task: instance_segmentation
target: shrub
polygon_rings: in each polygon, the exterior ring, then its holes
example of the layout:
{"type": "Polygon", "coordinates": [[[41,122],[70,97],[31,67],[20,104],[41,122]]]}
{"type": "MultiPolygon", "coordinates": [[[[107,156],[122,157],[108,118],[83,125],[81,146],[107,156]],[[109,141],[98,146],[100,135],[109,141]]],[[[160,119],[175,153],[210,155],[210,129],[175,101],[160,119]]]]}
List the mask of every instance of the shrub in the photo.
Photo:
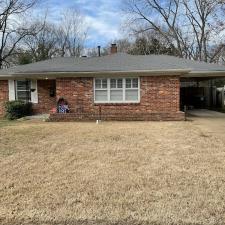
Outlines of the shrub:
{"type": "Polygon", "coordinates": [[[24,116],[28,116],[32,114],[32,103],[25,102],[17,100],[15,101],[9,101],[5,103],[6,117],[7,119],[12,120],[18,119],[24,117],[24,116]]]}

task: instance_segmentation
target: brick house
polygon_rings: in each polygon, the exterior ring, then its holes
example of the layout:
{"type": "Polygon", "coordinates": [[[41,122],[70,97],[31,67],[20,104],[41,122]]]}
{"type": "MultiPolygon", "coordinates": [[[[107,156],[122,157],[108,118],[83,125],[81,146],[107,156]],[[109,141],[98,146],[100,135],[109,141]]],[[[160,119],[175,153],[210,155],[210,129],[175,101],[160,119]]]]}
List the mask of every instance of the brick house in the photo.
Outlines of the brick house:
{"type": "MultiPolygon", "coordinates": [[[[209,64],[170,56],[157,55],[139,56],[134,56],[123,53],[117,53],[117,49],[116,45],[112,45],[110,55],[101,57],[61,58],[56,58],[31,64],[13,67],[5,70],[0,71],[0,115],[4,116],[4,101],[19,99],[32,102],[35,114],[50,113],[52,109],[56,107],[58,99],[62,98],[68,102],[70,113],[51,113],[50,118],[55,121],[82,120],[93,120],[97,119],[110,120],[184,120],[184,114],[181,110],[181,106],[186,104],[182,99],[190,100],[193,96],[193,91],[186,93],[184,99],[181,95],[184,87],[189,88],[194,82],[200,92],[200,82],[209,84],[212,79],[225,76],[225,67],[213,64],[209,64]]],[[[213,86],[205,86],[209,89],[203,88],[206,101],[208,105],[212,103],[212,93],[209,93],[213,86]]]]}

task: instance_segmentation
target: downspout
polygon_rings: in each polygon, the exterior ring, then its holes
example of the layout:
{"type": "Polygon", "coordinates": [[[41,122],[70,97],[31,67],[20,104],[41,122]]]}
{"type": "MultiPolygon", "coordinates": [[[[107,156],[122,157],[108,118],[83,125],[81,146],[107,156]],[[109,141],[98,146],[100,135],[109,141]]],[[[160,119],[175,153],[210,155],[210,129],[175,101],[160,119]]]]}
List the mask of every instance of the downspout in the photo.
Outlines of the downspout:
{"type": "Polygon", "coordinates": [[[213,83],[211,78],[209,81],[210,89],[209,87],[210,91],[210,106],[208,107],[212,108],[213,106],[213,83]]]}
{"type": "Polygon", "coordinates": [[[225,102],[225,84],[224,87],[222,89],[221,97],[222,101],[221,99],[222,103],[222,109],[224,109],[225,107],[224,100],[225,102]]]}

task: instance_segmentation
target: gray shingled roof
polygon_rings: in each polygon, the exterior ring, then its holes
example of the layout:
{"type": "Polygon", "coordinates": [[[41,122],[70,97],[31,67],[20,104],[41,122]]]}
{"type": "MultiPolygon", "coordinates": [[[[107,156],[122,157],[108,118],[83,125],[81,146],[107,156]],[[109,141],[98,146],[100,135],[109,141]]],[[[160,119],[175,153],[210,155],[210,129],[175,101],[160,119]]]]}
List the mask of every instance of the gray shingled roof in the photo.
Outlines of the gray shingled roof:
{"type": "Polygon", "coordinates": [[[147,55],[143,56],[141,55],[135,56],[123,53],[119,53],[115,54],[101,57],[83,58],[74,58],[70,57],[60,58],[56,58],[26,65],[18,66],[13,67],[5,70],[0,70],[0,76],[6,75],[27,74],[32,74],[36,73],[40,74],[62,72],[80,72],[78,73],[87,72],[113,72],[148,71],[158,71],[181,70],[191,70],[191,73],[212,72],[225,72],[225,67],[219,65],[193,61],[176,57],[163,55],[147,55]]]}

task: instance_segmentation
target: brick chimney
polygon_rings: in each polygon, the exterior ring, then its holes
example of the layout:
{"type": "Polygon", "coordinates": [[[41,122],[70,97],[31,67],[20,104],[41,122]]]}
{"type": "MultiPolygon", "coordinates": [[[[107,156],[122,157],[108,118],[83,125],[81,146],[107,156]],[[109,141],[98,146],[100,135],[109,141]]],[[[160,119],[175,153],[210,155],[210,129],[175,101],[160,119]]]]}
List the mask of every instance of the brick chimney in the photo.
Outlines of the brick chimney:
{"type": "Polygon", "coordinates": [[[117,45],[116,44],[112,44],[111,46],[111,50],[110,53],[113,54],[117,53],[117,45]]]}

